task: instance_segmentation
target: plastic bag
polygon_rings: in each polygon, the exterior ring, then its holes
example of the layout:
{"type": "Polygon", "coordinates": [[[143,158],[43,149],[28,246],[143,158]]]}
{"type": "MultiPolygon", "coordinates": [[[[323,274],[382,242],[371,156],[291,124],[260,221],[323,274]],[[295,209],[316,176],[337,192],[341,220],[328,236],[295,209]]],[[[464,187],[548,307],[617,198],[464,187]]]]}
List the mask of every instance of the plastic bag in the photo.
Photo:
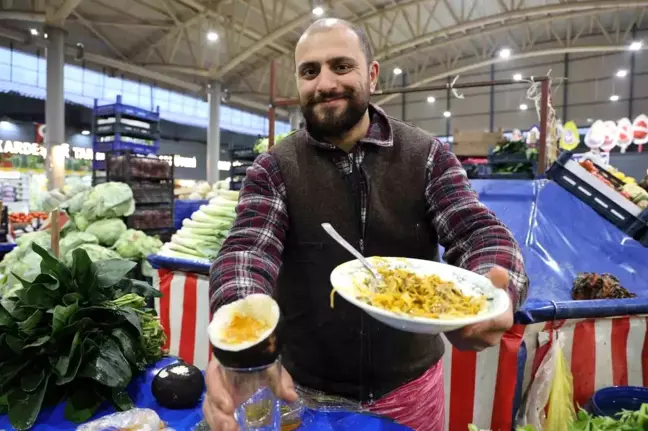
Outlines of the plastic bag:
{"type": "Polygon", "coordinates": [[[553,333],[539,332],[538,337],[540,346],[551,342],[551,346],[542,361],[527,392],[524,402],[517,415],[516,426],[533,426],[536,431],[566,431],[570,423],[574,420],[575,416],[573,405],[573,385],[572,376],[562,348],[563,338],[559,332],[553,333]],[[544,413],[547,407],[547,414],[544,413]]]}
{"type": "MultiPolygon", "coordinates": [[[[528,389],[523,404],[520,408],[516,417],[516,426],[532,425],[538,431],[544,430],[545,420],[546,422],[545,407],[549,399],[554,373],[556,353],[558,349],[558,342],[553,342],[539,366],[531,384],[528,389]]],[[[538,341],[539,347],[544,345],[550,341],[550,334],[541,331],[538,335],[538,341]]]]}
{"type": "Polygon", "coordinates": [[[80,425],[76,430],[79,431],[109,431],[127,429],[130,431],[175,431],[171,428],[167,428],[165,424],[160,418],[154,410],[148,409],[136,408],[128,411],[111,414],[103,417],[91,422],[80,425]]]}
{"type": "Polygon", "coordinates": [[[560,342],[556,342],[555,363],[554,375],[549,398],[547,418],[545,428],[552,431],[567,431],[570,424],[575,420],[575,412],[573,404],[573,378],[562,349],[560,342]]]}

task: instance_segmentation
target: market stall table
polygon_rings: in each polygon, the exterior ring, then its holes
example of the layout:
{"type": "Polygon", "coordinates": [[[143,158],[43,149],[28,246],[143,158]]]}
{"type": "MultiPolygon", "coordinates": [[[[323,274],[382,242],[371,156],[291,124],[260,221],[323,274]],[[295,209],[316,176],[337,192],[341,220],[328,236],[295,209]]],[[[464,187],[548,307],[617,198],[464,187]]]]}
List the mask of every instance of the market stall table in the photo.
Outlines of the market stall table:
{"type": "MultiPolygon", "coordinates": [[[[133,379],[128,389],[129,394],[137,408],[147,408],[156,411],[159,416],[168,426],[176,431],[188,431],[193,429],[203,420],[202,403],[191,409],[171,410],[159,405],[151,394],[151,384],[158,371],[168,365],[178,361],[175,357],[166,357],[133,379]]],[[[408,429],[387,419],[372,415],[368,415],[351,412],[334,412],[330,413],[311,410],[306,410],[302,417],[302,424],[297,430],[302,431],[407,431],[408,429]]],[[[51,431],[74,430],[79,426],[64,419],[65,404],[61,404],[53,408],[46,408],[42,410],[37,422],[32,429],[39,431],[51,431]]],[[[105,405],[92,417],[91,421],[115,412],[114,408],[105,405]]],[[[13,430],[6,415],[0,415],[0,430],[13,430]]]]}
{"type": "MultiPolygon", "coordinates": [[[[472,183],[482,202],[496,213],[511,230],[522,248],[530,281],[529,297],[516,316],[516,324],[499,346],[478,353],[457,351],[448,345],[443,359],[446,396],[446,429],[463,431],[470,422],[484,429],[510,429],[521,395],[529,386],[534,370],[548,348],[541,340],[556,327],[561,327],[565,340],[565,352],[574,374],[575,400],[582,404],[599,388],[630,381],[648,383],[648,339],[644,314],[648,314],[648,250],[629,238],[575,197],[555,184],[547,181],[511,181],[477,180],[472,183]],[[579,272],[612,272],[627,289],[636,294],[637,298],[624,300],[571,301],[572,282],[579,272]],[[575,337],[586,349],[571,349],[575,337]]],[[[157,269],[153,283],[166,295],[155,304],[167,333],[169,351],[204,369],[211,356],[206,328],[210,319],[209,309],[208,265],[198,265],[154,256],[149,259],[157,269]]]]}

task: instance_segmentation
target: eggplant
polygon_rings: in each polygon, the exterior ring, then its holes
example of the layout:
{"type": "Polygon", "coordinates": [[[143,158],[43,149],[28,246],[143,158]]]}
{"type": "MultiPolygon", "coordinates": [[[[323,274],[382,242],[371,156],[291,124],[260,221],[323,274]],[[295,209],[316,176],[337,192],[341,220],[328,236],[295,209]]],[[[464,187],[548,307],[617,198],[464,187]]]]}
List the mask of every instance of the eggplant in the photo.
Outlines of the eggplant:
{"type": "Polygon", "coordinates": [[[273,298],[264,294],[252,294],[244,298],[223,306],[216,311],[208,329],[213,352],[216,358],[225,368],[248,369],[266,367],[274,363],[279,358],[280,348],[277,335],[277,327],[280,315],[279,306],[273,298]],[[239,322],[251,322],[260,327],[253,331],[253,336],[240,339],[232,338],[230,330],[235,319],[239,319],[239,322]]]}
{"type": "Polygon", "coordinates": [[[205,384],[204,377],[200,369],[181,360],[177,362],[169,365],[161,369],[156,375],[153,380],[151,389],[154,397],[161,406],[171,409],[185,409],[195,407],[199,402],[205,389],[205,384]]]}

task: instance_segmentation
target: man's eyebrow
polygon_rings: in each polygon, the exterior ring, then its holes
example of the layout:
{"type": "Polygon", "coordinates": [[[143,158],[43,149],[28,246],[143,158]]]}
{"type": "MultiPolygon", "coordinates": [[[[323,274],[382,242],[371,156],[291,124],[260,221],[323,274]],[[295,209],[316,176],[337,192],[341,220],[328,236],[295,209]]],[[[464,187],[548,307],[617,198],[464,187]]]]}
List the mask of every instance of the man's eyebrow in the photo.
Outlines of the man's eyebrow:
{"type": "MultiPolygon", "coordinates": [[[[343,62],[349,62],[356,63],[356,62],[353,58],[346,56],[335,56],[337,57],[332,57],[326,60],[327,65],[328,64],[335,64],[343,62]]],[[[320,63],[316,61],[306,61],[304,62],[299,64],[298,68],[301,70],[305,67],[311,66],[318,66],[320,63]]]]}

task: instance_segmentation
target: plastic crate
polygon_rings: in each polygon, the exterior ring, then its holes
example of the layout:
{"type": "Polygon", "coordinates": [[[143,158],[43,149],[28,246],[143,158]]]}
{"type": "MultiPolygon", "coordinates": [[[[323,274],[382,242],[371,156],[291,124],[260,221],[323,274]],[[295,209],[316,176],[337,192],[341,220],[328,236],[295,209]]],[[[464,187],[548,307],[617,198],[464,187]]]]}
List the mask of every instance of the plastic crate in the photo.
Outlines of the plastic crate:
{"type": "Polygon", "coordinates": [[[614,189],[610,187],[590,173],[577,162],[571,159],[572,152],[563,152],[546,173],[547,177],[551,179],[576,196],[617,227],[648,248],[648,209],[643,210],[614,189]]]}
{"type": "Polygon", "coordinates": [[[154,145],[139,144],[131,142],[122,142],[119,135],[115,135],[115,140],[103,142],[93,141],[93,148],[95,152],[122,151],[131,151],[134,153],[147,155],[148,154],[157,154],[159,150],[159,140],[155,140],[154,145]]]}

